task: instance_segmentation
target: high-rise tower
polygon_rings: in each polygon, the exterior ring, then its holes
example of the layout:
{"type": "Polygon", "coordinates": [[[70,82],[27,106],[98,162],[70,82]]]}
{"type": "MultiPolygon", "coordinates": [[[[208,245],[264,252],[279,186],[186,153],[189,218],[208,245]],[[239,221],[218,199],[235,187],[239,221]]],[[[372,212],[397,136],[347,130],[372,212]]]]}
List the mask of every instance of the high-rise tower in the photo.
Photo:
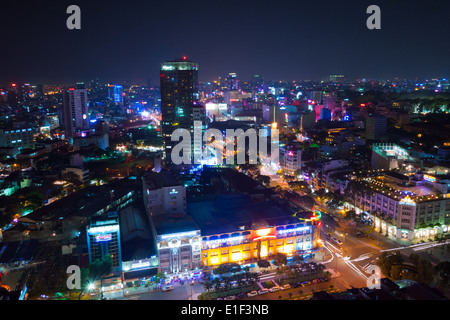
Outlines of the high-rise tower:
{"type": "Polygon", "coordinates": [[[88,110],[87,89],[79,89],[69,88],[63,92],[63,114],[64,120],[65,134],[67,138],[72,138],[78,136],[82,136],[83,132],[87,132],[89,129],[89,115],[88,110]]]}
{"type": "Polygon", "coordinates": [[[174,130],[182,128],[190,131],[192,138],[194,126],[193,109],[197,105],[198,97],[198,64],[188,60],[185,56],[181,59],[176,59],[172,61],[165,62],[161,64],[160,75],[161,97],[161,116],[162,114],[161,127],[164,144],[164,157],[167,163],[171,163],[171,152],[173,148],[178,142],[172,142],[171,137],[174,130]]]}

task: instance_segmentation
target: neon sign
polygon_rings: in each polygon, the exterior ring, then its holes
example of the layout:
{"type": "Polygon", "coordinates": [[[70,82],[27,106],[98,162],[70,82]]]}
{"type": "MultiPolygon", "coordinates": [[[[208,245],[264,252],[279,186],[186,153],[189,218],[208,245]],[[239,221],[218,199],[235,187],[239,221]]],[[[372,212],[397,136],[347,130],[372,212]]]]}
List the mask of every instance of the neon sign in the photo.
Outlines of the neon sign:
{"type": "Polygon", "coordinates": [[[424,174],[423,179],[426,181],[434,183],[436,182],[436,178],[432,176],[424,174]]]}
{"type": "Polygon", "coordinates": [[[279,234],[283,234],[293,232],[300,232],[310,230],[310,227],[296,227],[298,228],[294,228],[279,230],[278,232],[279,234]]]}
{"type": "Polygon", "coordinates": [[[244,240],[244,236],[235,236],[237,237],[233,237],[221,239],[210,240],[205,242],[207,246],[208,245],[217,244],[229,242],[234,241],[240,241],[244,240]]]}
{"type": "Polygon", "coordinates": [[[191,231],[187,232],[171,234],[161,235],[161,239],[173,238],[178,237],[193,236],[197,235],[197,231],[191,231]]]}
{"type": "Polygon", "coordinates": [[[137,263],[135,263],[131,265],[131,269],[136,269],[141,268],[150,267],[150,262],[144,262],[140,261],[137,263]]]}
{"type": "Polygon", "coordinates": [[[96,242],[104,242],[112,240],[112,236],[111,234],[107,234],[105,235],[97,235],[95,239],[96,239],[96,242]]]}

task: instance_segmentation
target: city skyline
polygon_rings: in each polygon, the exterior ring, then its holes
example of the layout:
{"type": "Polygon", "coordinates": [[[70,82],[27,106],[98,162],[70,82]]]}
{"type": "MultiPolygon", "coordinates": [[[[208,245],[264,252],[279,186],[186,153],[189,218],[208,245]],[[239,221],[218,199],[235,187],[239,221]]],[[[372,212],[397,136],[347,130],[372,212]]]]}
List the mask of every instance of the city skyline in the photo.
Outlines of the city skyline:
{"type": "Polygon", "coordinates": [[[282,312],[297,310],[299,300],[449,300],[450,292],[450,43],[447,39],[449,1],[355,0],[319,2],[286,0],[277,1],[148,1],[135,0],[32,2],[19,0],[2,5],[2,39],[0,83],[0,300],[152,300],[165,314],[192,315],[281,315],[273,306],[283,299],[282,312]],[[244,300],[227,308],[191,306],[191,301],[202,303],[215,300],[244,300]],[[186,307],[158,305],[163,301],[184,301],[186,307]]]}
{"type": "Polygon", "coordinates": [[[112,82],[127,81],[134,82],[138,81],[158,83],[159,63],[177,57],[186,56],[200,64],[199,81],[209,81],[235,71],[241,79],[250,79],[253,74],[260,74],[267,79],[292,80],[319,80],[331,74],[343,74],[349,78],[436,78],[448,76],[450,64],[447,58],[450,51],[450,43],[442,41],[445,30],[445,13],[449,11],[449,2],[437,1],[427,4],[414,1],[393,3],[378,1],[381,11],[381,30],[368,30],[366,26],[368,1],[348,1],[344,4],[329,1],[316,4],[287,1],[274,8],[269,2],[249,3],[229,2],[225,5],[200,1],[187,3],[162,4],[149,1],[125,3],[121,1],[109,1],[108,6],[79,0],[78,5],[81,9],[81,30],[67,30],[66,25],[68,1],[51,5],[17,2],[4,5],[4,12],[9,12],[0,27],[15,31],[4,35],[4,42],[15,51],[2,50],[1,61],[9,61],[3,68],[0,82],[72,83],[97,78],[112,82]],[[417,45],[418,39],[427,39],[426,45],[417,45]]]}

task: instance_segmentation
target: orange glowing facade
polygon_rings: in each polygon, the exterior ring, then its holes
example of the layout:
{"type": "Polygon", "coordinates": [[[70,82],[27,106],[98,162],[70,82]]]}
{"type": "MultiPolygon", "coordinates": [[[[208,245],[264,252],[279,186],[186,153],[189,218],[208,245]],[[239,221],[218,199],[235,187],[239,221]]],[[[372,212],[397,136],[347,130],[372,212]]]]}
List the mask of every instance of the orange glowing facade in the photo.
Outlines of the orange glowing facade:
{"type": "Polygon", "coordinates": [[[235,262],[242,264],[256,261],[260,259],[265,259],[269,260],[278,252],[285,254],[289,257],[298,254],[309,254],[319,249],[318,238],[318,234],[315,230],[315,223],[310,221],[295,224],[276,226],[243,231],[206,236],[202,237],[202,263],[203,267],[216,266],[224,263],[235,262]]]}

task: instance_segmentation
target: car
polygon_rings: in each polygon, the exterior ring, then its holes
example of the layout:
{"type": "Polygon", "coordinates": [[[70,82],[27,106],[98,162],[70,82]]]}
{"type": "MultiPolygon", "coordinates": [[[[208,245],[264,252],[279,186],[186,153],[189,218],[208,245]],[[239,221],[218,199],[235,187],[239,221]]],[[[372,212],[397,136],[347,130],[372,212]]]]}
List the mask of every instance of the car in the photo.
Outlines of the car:
{"type": "Polygon", "coordinates": [[[262,289],[258,291],[258,295],[261,295],[266,294],[270,291],[267,289],[262,289]]]}
{"type": "Polygon", "coordinates": [[[320,280],[318,279],[314,279],[313,281],[312,279],[312,284],[320,283],[320,280]]]}
{"type": "Polygon", "coordinates": [[[311,285],[311,282],[309,281],[305,281],[301,283],[301,286],[305,287],[306,286],[311,285]]]}
{"type": "Polygon", "coordinates": [[[356,236],[359,237],[364,237],[364,232],[363,234],[360,230],[357,234],[356,232],[356,236]]]}
{"type": "Polygon", "coordinates": [[[281,289],[277,286],[275,286],[271,288],[270,287],[269,292],[276,292],[280,290],[281,289]]]}
{"type": "Polygon", "coordinates": [[[233,295],[229,296],[228,296],[223,299],[225,300],[236,300],[236,297],[233,295]]]}
{"type": "Polygon", "coordinates": [[[258,292],[256,291],[252,291],[247,293],[247,297],[253,297],[258,295],[258,292]]]}
{"type": "Polygon", "coordinates": [[[291,289],[291,286],[288,284],[284,285],[283,284],[280,288],[280,290],[284,291],[285,290],[291,289]]]}
{"type": "Polygon", "coordinates": [[[171,285],[169,285],[162,288],[163,293],[164,292],[171,291],[175,288],[171,285]]]}
{"type": "Polygon", "coordinates": [[[301,286],[300,283],[291,283],[290,286],[292,288],[297,288],[301,286]]]}

